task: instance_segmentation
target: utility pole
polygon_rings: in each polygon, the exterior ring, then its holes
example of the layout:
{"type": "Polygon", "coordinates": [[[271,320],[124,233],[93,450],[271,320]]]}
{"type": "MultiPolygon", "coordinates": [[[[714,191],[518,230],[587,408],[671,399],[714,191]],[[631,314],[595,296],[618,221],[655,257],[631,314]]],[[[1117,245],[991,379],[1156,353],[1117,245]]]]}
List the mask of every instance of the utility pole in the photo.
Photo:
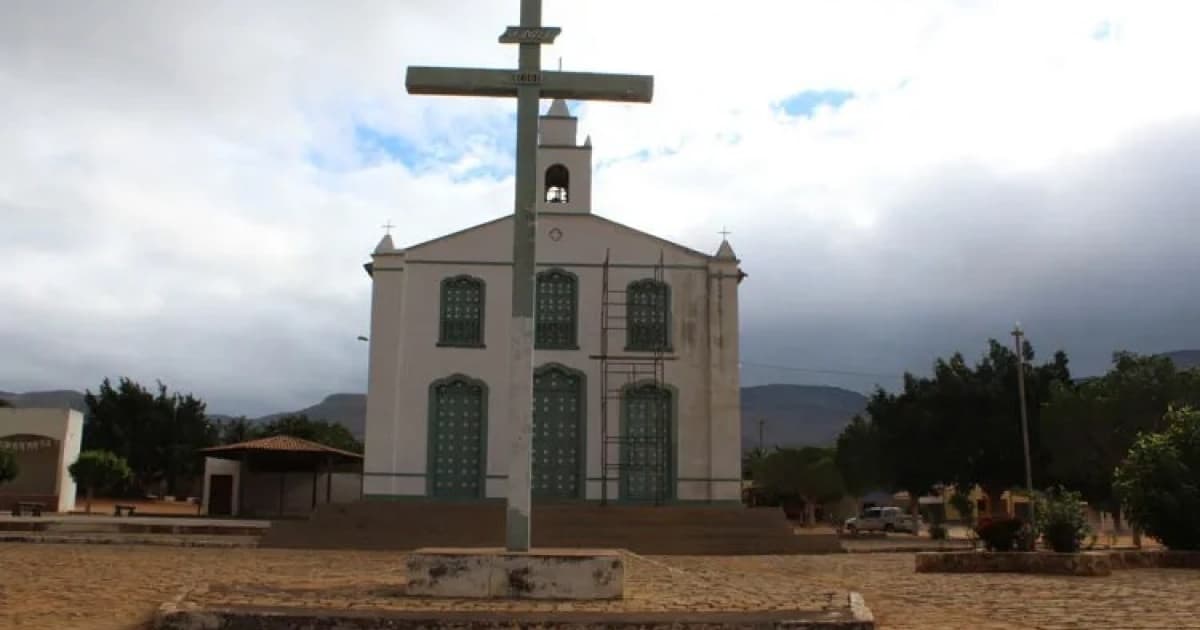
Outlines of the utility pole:
{"type": "Polygon", "coordinates": [[[760,452],[764,452],[764,426],[766,422],[766,419],[760,418],[758,421],[758,447],[760,452]]]}
{"type": "Polygon", "coordinates": [[[1025,475],[1029,504],[1030,521],[1034,516],[1034,501],[1031,466],[1027,413],[1024,379],[1023,332],[1018,321],[1011,334],[1014,338],[1017,363],[1017,376],[1024,455],[1025,475]]]}

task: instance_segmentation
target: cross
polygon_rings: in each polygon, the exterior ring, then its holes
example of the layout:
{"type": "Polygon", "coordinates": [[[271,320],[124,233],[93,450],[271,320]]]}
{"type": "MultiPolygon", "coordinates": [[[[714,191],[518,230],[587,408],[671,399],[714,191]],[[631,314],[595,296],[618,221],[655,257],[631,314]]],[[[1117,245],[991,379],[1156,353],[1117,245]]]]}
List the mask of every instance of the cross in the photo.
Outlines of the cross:
{"type": "Polygon", "coordinates": [[[726,239],[729,234],[731,234],[732,233],[723,226],[722,230],[718,232],[721,236],[722,234],[723,239],[726,239]]]}
{"type": "Polygon", "coordinates": [[[531,480],[532,468],[531,443],[533,403],[534,305],[536,245],[536,156],[540,98],[583,100],[603,100],[647,103],[652,99],[653,77],[644,75],[625,75],[548,71],[541,70],[541,45],[553,43],[562,28],[541,26],[542,0],[520,0],[520,26],[510,26],[499,36],[499,43],[519,44],[519,61],[517,70],[425,67],[409,66],[406,76],[406,89],[411,94],[511,97],[517,98],[516,181],[514,197],[512,303],[509,348],[508,420],[511,441],[506,514],[506,546],[509,551],[527,551],[530,547],[531,480]]]}
{"type": "Polygon", "coordinates": [[[390,235],[390,230],[396,226],[391,223],[389,219],[385,224],[380,227],[385,229],[385,234],[390,235]]]}

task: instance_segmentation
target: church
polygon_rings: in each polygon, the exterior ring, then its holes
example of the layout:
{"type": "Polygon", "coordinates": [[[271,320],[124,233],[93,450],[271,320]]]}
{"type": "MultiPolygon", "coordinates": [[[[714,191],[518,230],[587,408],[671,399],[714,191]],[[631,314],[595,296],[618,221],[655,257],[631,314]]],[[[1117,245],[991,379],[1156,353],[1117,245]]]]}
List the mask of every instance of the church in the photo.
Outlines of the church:
{"type": "MultiPolygon", "coordinates": [[[[537,233],[532,490],[535,502],[581,500],[621,504],[737,503],[741,495],[738,292],[744,274],[728,240],[710,255],[629,227],[592,213],[592,149],[590,136],[580,145],[575,118],[564,101],[555,99],[539,121],[537,165],[539,191],[537,233]]],[[[389,234],[380,241],[366,267],[372,282],[369,370],[363,489],[365,499],[425,498],[464,501],[504,498],[510,439],[507,425],[512,262],[512,215],[508,211],[496,219],[425,242],[397,248],[389,234]]]]}

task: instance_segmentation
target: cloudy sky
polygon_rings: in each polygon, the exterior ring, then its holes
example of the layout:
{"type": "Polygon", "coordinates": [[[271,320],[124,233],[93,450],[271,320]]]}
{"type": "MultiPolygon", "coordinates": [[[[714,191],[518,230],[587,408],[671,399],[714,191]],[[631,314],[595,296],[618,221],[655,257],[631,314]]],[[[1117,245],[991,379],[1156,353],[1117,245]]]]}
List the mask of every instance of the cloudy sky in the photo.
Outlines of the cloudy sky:
{"type": "MultiPolygon", "coordinates": [[[[1078,374],[1101,372],[1115,348],[1148,352],[1200,347],[1200,88],[1195,78],[1200,4],[1188,2],[886,2],[545,0],[545,22],[565,29],[546,59],[569,70],[655,74],[653,105],[574,105],[595,145],[597,212],[702,250],[715,250],[724,225],[750,277],[742,284],[744,382],[826,383],[865,390],[958,349],[974,357],[1019,319],[1042,354],[1066,348],[1078,374]]],[[[410,97],[402,86],[406,65],[511,66],[517,51],[495,42],[503,27],[517,21],[518,0],[286,2],[97,2],[7,0],[0,10],[0,391],[95,387],[102,377],[125,375],[198,393],[218,412],[255,414],[309,405],[332,391],[364,391],[369,282],[361,267],[390,218],[398,244],[420,241],[503,214],[510,207],[514,104],[505,99],[410,97]]]]}

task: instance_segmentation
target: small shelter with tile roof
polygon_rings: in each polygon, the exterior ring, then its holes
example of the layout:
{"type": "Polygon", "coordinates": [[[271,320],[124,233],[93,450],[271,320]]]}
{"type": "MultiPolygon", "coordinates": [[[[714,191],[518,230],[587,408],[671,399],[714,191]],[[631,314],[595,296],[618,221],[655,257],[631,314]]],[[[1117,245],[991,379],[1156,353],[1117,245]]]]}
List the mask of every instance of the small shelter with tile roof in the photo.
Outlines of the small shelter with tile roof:
{"type": "Polygon", "coordinates": [[[320,504],[352,502],[361,499],[362,455],[291,436],[277,435],[238,443],[207,448],[200,451],[205,457],[202,512],[211,516],[287,517],[307,515],[320,504]]]}

